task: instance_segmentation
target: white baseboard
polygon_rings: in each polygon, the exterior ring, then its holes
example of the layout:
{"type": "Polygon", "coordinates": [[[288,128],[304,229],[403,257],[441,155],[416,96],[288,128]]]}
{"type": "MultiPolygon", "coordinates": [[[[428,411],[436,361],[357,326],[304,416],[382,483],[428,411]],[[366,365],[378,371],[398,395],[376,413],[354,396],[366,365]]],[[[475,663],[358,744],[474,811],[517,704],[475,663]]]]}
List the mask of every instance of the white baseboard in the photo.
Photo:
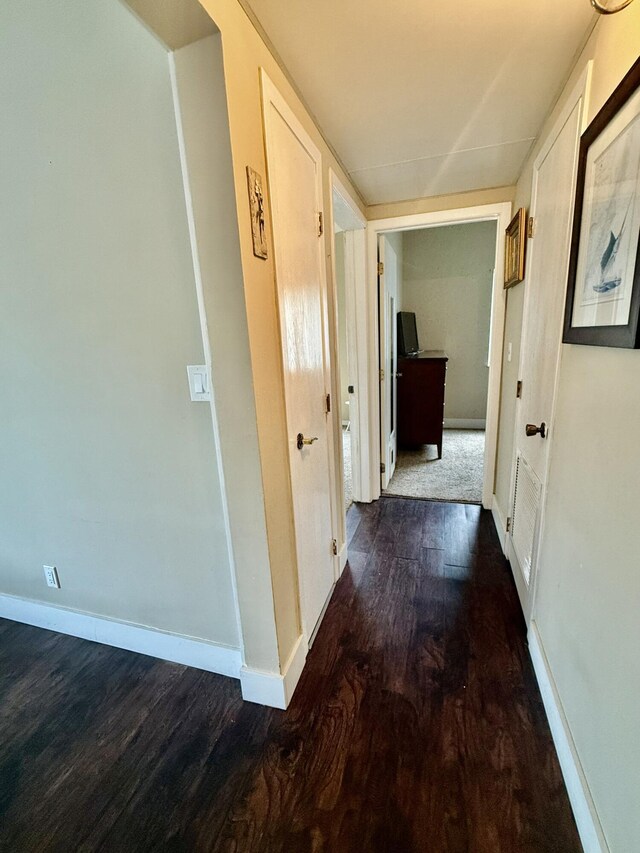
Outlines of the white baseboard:
{"type": "Polygon", "coordinates": [[[163,632],[150,627],[120,621],[7,595],[0,595],[0,617],[88,640],[239,679],[242,662],[240,650],[207,642],[199,639],[163,632]]]}
{"type": "Polygon", "coordinates": [[[528,631],[529,650],[542,696],[556,750],[579,834],[585,853],[608,853],[609,849],[602,828],[571,733],[555,684],[535,622],[532,621],[528,631]]]}
{"type": "Polygon", "coordinates": [[[240,677],[243,700],[285,710],[288,706],[303,670],[308,650],[308,644],[305,635],[300,635],[284,668],[282,674],[257,670],[244,666],[240,672],[240,677]]]}
{"type": "Polygon", "coordinates": [[[503,553],[506,555],[506,520],[498,504],[494,494],[492,503],[491,510],[500,542],[503,553]]]}
{"type": "Polygon", "coordinates": [[[444,418],[444,429],[475,429],[482,430],[486,429],[486,419],[470,419],[444,418]]]}

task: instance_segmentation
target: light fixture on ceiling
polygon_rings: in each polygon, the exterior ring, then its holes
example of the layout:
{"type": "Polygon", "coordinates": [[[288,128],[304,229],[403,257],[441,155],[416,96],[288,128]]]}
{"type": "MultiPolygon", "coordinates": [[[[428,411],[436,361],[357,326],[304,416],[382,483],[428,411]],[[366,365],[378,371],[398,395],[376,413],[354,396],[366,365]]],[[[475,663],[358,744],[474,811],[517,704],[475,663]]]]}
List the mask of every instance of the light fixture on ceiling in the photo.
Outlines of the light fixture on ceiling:
{"type": "Polygon", "coordinates": [[[623,2],[615,3],[609,1],[611,0],[590,0],[591,4],[599,14],[607,15],[616,13],[627,7],[633,0],[623,0],[623,2]]]}

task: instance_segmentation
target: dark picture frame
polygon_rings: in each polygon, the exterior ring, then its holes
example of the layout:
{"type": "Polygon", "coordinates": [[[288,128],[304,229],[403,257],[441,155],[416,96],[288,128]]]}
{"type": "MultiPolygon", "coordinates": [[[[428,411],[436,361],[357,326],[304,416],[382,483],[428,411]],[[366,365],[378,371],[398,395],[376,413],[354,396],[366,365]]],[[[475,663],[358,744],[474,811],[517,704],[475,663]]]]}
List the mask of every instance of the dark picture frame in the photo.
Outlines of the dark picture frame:
{"type": "Polygon", "coordinates": [[[583,134],[580,144],[564,324],[563,343],[640,349],[640,58],[634,64],[583,134]]]}
{"type": "Polygon", "coordinates": [[[504,290],[524,280],[525,272],[525,261],[527,230],[526,213],[524,208],[520,208],[511,221],[505,232],[505,253],[504,290]]]}

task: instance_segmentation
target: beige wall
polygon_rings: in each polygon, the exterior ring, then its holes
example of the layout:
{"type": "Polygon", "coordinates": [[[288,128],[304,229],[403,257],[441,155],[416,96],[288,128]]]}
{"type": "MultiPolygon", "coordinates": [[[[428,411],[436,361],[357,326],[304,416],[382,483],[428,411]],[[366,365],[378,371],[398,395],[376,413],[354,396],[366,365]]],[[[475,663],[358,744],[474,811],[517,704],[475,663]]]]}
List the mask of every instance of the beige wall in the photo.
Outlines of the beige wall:
{"type": "MultiPolygon", "coordinates": [[[[196,92],[185,79],[206,73],[203,48],[191,45],[175,53],[176,87],[180,90],[191,180],[192,242],[201,275],[199,319],[166,50],[119,3],[112,2],[96,9],[66,0],[15,10],[8,22],[7,66],[15,66],[21,111],[10,139],[9,188],[21,199],[4,234],[12,248],[20,244],[20,227],[36,226],[44,249],[28,273],[38,280],[52,279],[50,268],[63,270],[48,290],[50,301],[72,299],[74,315],[58,309],[64,322],[51,324],[69,348],[64,377],[51,365],[59,398],[67,395],[77,409],[64,423],[76,425],[57,466],[49,465],[44,496],[13,506],[30,481],[23,476],[4,521],[13,528],[38,521],[34,505],[57,505],[59,519],[48,525],[82,552],[91,550],[92,564],[111,579],[76,597],[76,582],[62,546],[37,557],[38,582],[43,561],[59,563],[64,587],[62,593],[41,592],[44,599],[125,619],[238,645],[231,567],[234,561],[247,664],[257,669],[281,671],[300,633],[297,578],[273,255],[265,262],[252,253],[245,167],[250,164],[266,178],[259,76],[263,66],[322,152],[324,208],[329,211],[329,166],[348,188],[350,183],[293,88],[236,0],[213,0],[205,5],[222,34],[215,39],[217,77],[196,92]],[[68,454],[77,450],[86,429],[99,426],[98,448],[91,448],[88,478],[96,466],[97,449],[112,475],[123,458],[134,487],[130,502],[112,482],[113,495],[98,495],[128,528],[120,533],[99,517],[96,538],[93,516],[85,482],[75,495],[76,508],[58,506],[71,472],[68,454]],[[43,160],[37,141],[44,120],[61,135],[51,190],[33,217],[23,180],[37,186],[40,176],[33,165],[43,160]],[[184,368],[211,355],[217,407],[189,403],[184,368]],[[69,331],[95,293],[99,307],[108,295],[112,314],[101,316],[100,334],[88,323],[82,350],[69,331]],[[61,217],[59,196],[71,182],[84,206],[75,219],[61,217]],[[136,445],[127,458],[108,429],[114,411],[124,441],[136,445]],[[143,563],[153,553],[153,580],[143,573],[138,586],[130,565],[143,563]],[[99,387],[104,406],[77,402],[89,387],[99,387]],[[92,358],[103,333],[109,340],[107,366],[92,358]],[[121,563],[132,589],[126,592],[110,576],[121,563]],[[32,154],[28,169],[16,168],[14,146],[32,154]],[[107,83],[97,84],[97,73],[77,74],[84,61],[96,64],[107,83]],[[202,135],[220,143],[213,163],[202,146],[202,135]],[[94,203],[115,184],[119,195],[104,209],[94,203]],[[203,185],[212,189],[225,213],[213,209],[203,185]],[[206,109],[214,100],[221,112],[219,127],[206,109]],[[82,405],[91,408],[91,423],[76,417],[82,405]],[[110,552],[100,549],[101,533],[117,546],[110,552]],[[75,44],[73,33],[92,32],[86,44],[75,44]],[[84,237],[94,220],[100,223],[99,235],[84,237]],[[44,56],[25,73],[26,56],[44,56]],[[222,356],[243,343],[232,364],[222,356]],[[160,533],[151,522],[164,512],[160,533]],[[220,47],[223,53],[224,87],[220,80],[220,47]],[[86,137],[77,110],[89,124],[86,137]]],[[[53,393],[42,395],[39,423],[49,423],[45,444],[27,460],[33,472],[42,472],[61,445],[51,441],[58,413],[45,417],[52,405],[53,393]]],[[[24,287],[5,316],[16,329],[27,322],[27,301],[34,293],[24,287]]],[[[6,590],[21,595],[36,595],[17,569],[6,590]]],[[[47,342],[41,319],[30,345],[41,348],[33,372],[36,376],[47,342]]],[[[329,241],[325,241],[331,317],[333,313],[329,241]]],[[[36,404],[21,422],[13,412],[12,428],[23,433],[36,404]]],[[[12,564],[23,546],[5,545],[12,564]]],[[[341,415],[334,407],[337,458],[341,415]]],[[[14,368],[23,340],[4,364],[14,368]]],[[[13,453],[11,477],[23,461],[13,453]]],[[[32,571],[34,554],[22,554],[32,571]]],[[[24,368],[16,376],[32,380],[24,368]]]]}
{"type": "Polygon", "coordinates": [[[278,671],[279,661],[261,473],[238,230],[220,36],[216,34],[179,49],[171,56],[181,132],[184,177],[188,185],[187,204],[191,220],[191,236],[204,337],[210,356],[214,391],[213,426],[225,494],[231,557],[237,580],[237,592],[246,665],[255,669],[278,671]]]}
{"type": "MultiPolygon", "coordinates": [[[[622,853],[636,849],[640,835],[640,741],[638,734],[640,695],[640,623],[637,616],[640,599],[640,543],[637,519],[640,502],[640,454],[637,447],[640,422],[640,351],[563,345],[548,487],[545,529],[539,559],[534,617],[593,799],[610,849],[622,853]]],[[[600,19],[579,60],[556,109],[545,125],[546,132],[588,59],[595,60],[588,113],[591,120],[637,57],[640,43],[640,4],[636,3],[620,14],[600,19]]],[[[529,205],[532,166],[536,148],[518,185],[515,206],[529,205]]],[[[517,317],[521,311],[521,300],[509,300],[509,313],[517,317]]],[[[498,488],[505,495],[506,465],[500,472],[498,488]]]]}
{"type": "Polygon", "coordinates": [[[439,212],[454,209],[513,201],[515,190],[514,186],[482,190],[475,190],[467,192],[421,198],[406,201],[383,204],[371,205],[366,208],[367,219],[371,220],[433,212],[439,212]]]}
{"type": "Polygon", "coordinates": [[[0,296],[0,472],[0,591],[237,647],[239,642],[219,476],[209,405],[190,403],[185,367],[204,358],[194,282],[167,52],[118,2],[84,3],[79,0],[36,0],[27,4],[5,4],[0,39],[6,91],[0,159],[0,253],[2,257],[0,296]],[[42,564],[56,564],[63,587],[58,591],[45,587],[42,564]]]}
{"type": "MultiPolygon", "coordinates": [[[[245,13],[236,0],[203,0],[203,5],[221,31],[243,272],[263,486],[274,603],[255,597],[255,608],[275,607],[281,665],[285,663],[300,632],[297,602],[297,577],[291,489],[288,467],[284,391],[272,248],[267,262],[253,256],[245,169],[248,164],[266,177],[259,76],[259,68],[263,67],[320,150],[323,160],[323,193],[325,214],[330,210],[329,166],[333,168],[344,185],[350,188],[350,182],[288,80],[245,13]]],[[[337,460],[340,437],[340,410],[334,406],[334,434],[337,460]]],[[[325,253],[330,294],[333,287],[329,240],[325,238],[325,253]]],[[[333,399],[339,394],[338,379],[334,373],[333,399]]],[[[268,217],[267,232],[271,240],[271,225],[268,217]]],[[[330,304],[330,316],[334,316],[334,306],[330,304]]],[[[354,201],[362,208],[354,191],[354,201]]]]}
{"type": "Polygon", "coordinates": [[[445,418],[449,419],[482,420],[486,419],[488,372],[488,357],[493,270],[495,259],[496,223],[492,221],[407,231],[403,234],[404,256],[403,270],[404,286],[404,310],[415,312],[421,349],[444,349],[449,357],[447,377],[445,418]]]}

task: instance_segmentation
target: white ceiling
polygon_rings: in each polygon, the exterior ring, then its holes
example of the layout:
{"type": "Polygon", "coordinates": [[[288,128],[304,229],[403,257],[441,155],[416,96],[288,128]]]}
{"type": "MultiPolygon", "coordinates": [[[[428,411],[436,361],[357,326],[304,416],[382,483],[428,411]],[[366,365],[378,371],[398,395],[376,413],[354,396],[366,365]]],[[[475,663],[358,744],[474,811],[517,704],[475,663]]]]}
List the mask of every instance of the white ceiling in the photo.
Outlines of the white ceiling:
{"type": "Polygon", "coordinates": [[[315,0],[244,0],[252,9],[362,195],[369,204],[513,184],[517,179],[527,154],[595,18],[589,0],[315,0]]]}

